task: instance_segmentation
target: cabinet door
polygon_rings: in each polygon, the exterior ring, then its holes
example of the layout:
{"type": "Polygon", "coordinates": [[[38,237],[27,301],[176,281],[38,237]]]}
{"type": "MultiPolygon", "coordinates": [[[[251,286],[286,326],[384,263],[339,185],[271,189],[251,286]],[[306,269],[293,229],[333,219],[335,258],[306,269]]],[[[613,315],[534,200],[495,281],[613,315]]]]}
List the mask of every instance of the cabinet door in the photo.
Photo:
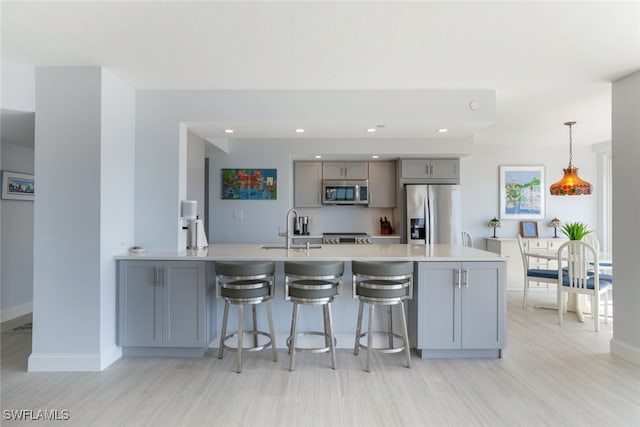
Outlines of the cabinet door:
{"type": "Polygon", "coordinates": [[[461,290],[458,286],[457,280],[460,268],[460,263],[454,262],[430,262],[421,264],[424,279],[419,282],[418,304],[419,309],[417,348],[426,349],[455,349],[460,348],[461,325],[460,319],[461,297],[461,290]]]}
{"type": "Polygon", "coordinates": [[[329,179],[340,180],[351,179],[355,179],[359,180],[364,179],[368,179],[368,162],[322,162],[322,179],[329,179]]]}
{"type": "Polygon", "coordinates": [[[294,162],[294,203],[295,207],[321,207],[322,167],[322,162],[294,162]]]}
{"type": "Polygon", "coordinates": [[[369,162],[369,207],[395,207],[396,203],[396,183],[395,162],[383,162],[369,162]]]}
{"type": "Polygon", "coordinates": [[[502,348],[505,340],[505,281],[504,263],[494,262],[464,262],[462,266],[462,277],[461,342],[462,348],[471,349],[489,349],[502,348]]]}
{"type": "Polygon", "coordinates": [[[150,261],[120,261],[118,265],[119,270],[118,293],[118,316],[119,346],[162,346],[162,288],[161,283],[163,279],[161,263],[150,261]]]}
{"type": "Polygon", "coordinates": [[[346,179],[365,180],[369,178],[369,162],[345,162],[344,165],[345,177],[346,179]]]}
{"type": "Polygon", "coordinates": [[[434,159],[430,161],[430,166],[431,178],[451,178],[451,179],[459,177],[459,159],[434,159]]]}
{"type": "Polygon", "coordinates": [[[165,273],[163,285],[164,293],[163,322],[163,346],[168,347],[200,347],[205,345],[205,277],[204,262],[193,262],[179,261],[165,263],[165,273]]]}
{"type": "Polygon", "coordinates": [[[401,161],[401,174],[403,178],[429,178],[431,174],[430,171],[430,161],[425,159],[405,159],[401,161]]]}

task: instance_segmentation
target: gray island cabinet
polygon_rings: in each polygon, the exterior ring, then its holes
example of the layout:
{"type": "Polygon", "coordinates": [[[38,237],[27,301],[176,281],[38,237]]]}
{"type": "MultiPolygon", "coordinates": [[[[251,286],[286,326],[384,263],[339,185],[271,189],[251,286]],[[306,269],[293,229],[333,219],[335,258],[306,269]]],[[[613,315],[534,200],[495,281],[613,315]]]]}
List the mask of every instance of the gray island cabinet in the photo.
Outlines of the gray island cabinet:
{"type": "Polygon", "coordinates": [[[206,296],[205,281],[205,263],[198,261],[155,261],[138,260],[134,261],[119,261],[118,266],[118,327],[119,345],[123,347],[123,355],[146,355],[191,356],[203,355],[208,344],[206,337],[205,300],[206,296]]]}
{"type": "Polygon", "coordinates": [[[504,262],[470,262],[422,262],[416,264],[414,295],[409,307],[411,339],[423,358],[452,357],[500,357],[506,342],[506,310],[505,279],[506,275],[504,262]]]}
{"type": "MultiPolygon", "coordinates": [[[[276,295],[273,308],[278,348],[285,348],[291,322],[291,305],[283,296],[283,264],[288,261],[345,261],[343,288],[333,307],[338,348],[353,348],[358,307],[358,301],[351,296],[351,261],[385,262],[390,261],[412,261],[415,267],[413,298],[409,303],[409,328],[411,343],[424,358],[439,357],[499,357],[506,344],[506,259],[498,254],[464,246],[440,244],[432,245],[397,244],[325,245],[308,249],[265,249],[261,244],[212,244],[204,250],[194,250],[118,255],[118,342],[126,355],[175,356],[202,356],[209,347],[219,345],[218,325],[221,320],[223,302],[215,297],[215,261],[274,261],[276,265],[276,295]]],[[[322,325],[306,319],[311,329],[322,325]]],[[[394,330],[399,328],[400,322],[394,322],[394,330]]]]}

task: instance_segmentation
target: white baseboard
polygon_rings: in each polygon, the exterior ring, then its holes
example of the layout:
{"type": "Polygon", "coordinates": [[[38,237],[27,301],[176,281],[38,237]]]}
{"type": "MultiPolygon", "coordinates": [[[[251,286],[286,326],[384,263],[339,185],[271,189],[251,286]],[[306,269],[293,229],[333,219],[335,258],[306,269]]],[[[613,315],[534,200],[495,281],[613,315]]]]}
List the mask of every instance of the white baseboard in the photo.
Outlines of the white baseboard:
{"type": "Polygon", "coordinates": [[[1,310],[0,318],[0,322],[4,322],[33,312],[33,302],[22,305],[6,308],[1,310]]]}
{"type": "Polygon", "coordinates": [[[614,355],[634,364],[640,366],[640,348],[631,345],[622,341],[612,338],[610,341],[610,352],[614,355]]]}
{"type": "Polygon", "coordinates": [[[115,346],[110,349],[100,354],[54,353],[31,354],[28,359],[28,372],[98,372],[103,370],[121,357],[122,357],[122,348],[115,346]]]}

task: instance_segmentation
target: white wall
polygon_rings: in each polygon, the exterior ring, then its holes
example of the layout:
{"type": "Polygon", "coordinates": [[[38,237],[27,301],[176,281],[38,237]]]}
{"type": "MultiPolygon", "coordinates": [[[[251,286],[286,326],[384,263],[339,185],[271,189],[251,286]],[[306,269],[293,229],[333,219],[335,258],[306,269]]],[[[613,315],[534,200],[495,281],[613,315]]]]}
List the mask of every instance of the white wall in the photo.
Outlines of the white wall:
{"type": "Polygon", "coordinates": [[[206,142],[191,132],[188,132],[187,137],[187,200],[193,200],[197,201],[197,215],[204,220],[205,205],[205,187],[204,179],[205,173],[204,169],[205,147],[206,142]]]}
{"type": "Polygon", "coordinates": [[[134,93],[98,67],[43,67],[36,70],[36,110],[35,172],[38,177],[38,190],[35,202],[34,279],[34,316],[32,353],[29,359],[29,371],[52,370],[76,371],[99,370],[120,356],[115,345],[115,254],[122,252],[132,239],[133,191],[133,107],[134,93]]]}
{"type": "MultiPolygon", "coordinates": [[[[299,90],[281,91],[136,91],[136,242],[157,250],[181,250],[181,231],[178,226],[180,201],[186,197],[186,184],[181,181],[186,175],[186,159],[186,139],[181,137],[182,123],[210,120],[237,122],[245,120],[263,120],[268,121],[299,120],[303,122],[310,119],[329,122],[342,119],[347,112],[356,120],[369,120],[373,117],[389,117],[394,120],[412,116],[448,119],[456,117],[488,123],[495,118],[495,93],[491,91],[307,91],[299,90]],[[469,111],[468,98],[481,100],[482,111],[469,111]]],[[[354,153],[368,153],[374,148],[382,154],[403,152],[420,153],[432,149],[437,153],[459,153],[470,148],[469,141],[448,140],[444,145],[418,139],[395,141],[361,139],[350,141],[349,150],[354,153]]],[[[314,139],[288,152],[293,154],[307,152],[322,145],[323,152],[344,152],[344,141],[326,141],[314,139]]],[[[291,193],[286,193],[266,209],[265,214],[279,212],[284,218],[285,206],[292,206],[291,193]]],[[[275,158],[276,154],[265,153],[264,162],[275,159],[285,186],[292,170],[285,171],[284,166],[291,168],[289,159],[275,158]]],[[[230,154],[243,149],[234,142],[230,154]]]]}
{"type": "MultiPolygon", "coordinates": [[[[564,146],[512,147],[480,145],[476,146],[473,155],[461,158],[461,176],[463,219],[463,228],[473,234],[475,247],[485,249],[484,238],[492,236],[494,230],[488,226],[488,221],[495,216],[500,218],[499,203],[499,166],[517,166],[540,165],[545,166],[545,220],[537,220],[540,237],[553,237],[553,228],[547,225],[552,218],[557,217],[563,222],[582,221],[588,224],[591,229],[599,229],[597,210],[597,194],[601,191],[596,184],[597,176],[596,157],[589,146],[573,146],[573,165],[578,167],[580,177],[590,182],[594,189],[591,196],[560,197],[549,195],[549,186],[560,179],[563,174],[562,169],[568,166],[568,137],[564,146]]],[[[519,220],[501,220],[501,227],[496,230],[497,237],[516,237],[519,233],[519,220]]]]}
{"type": "MultiPolygon", "coordinates": [[[[101,264],[100,297],[100,351],[114,353],[111,357],[119,356],[120,349],[114,349],[116,342],[116,264],[113,257],[133,245],[134,229],[134,188],[135,164],[134,160],[135,144],[135,91],[118,80],[109,70],[102,69],[101,109],[100,174],[100,260],[101,264]]],[[[103,365],[111,363],[108,358],[102,362],[103,365]]]]}
{"type": "Polygon", "coordinates": [[[638,184],[637,174],[640,167],[640,88],[640,70],[613,83],[612,95],[612,144],[613,166],[613,251],[615,266],[615,282],[613,291],[615,311],[614,332],[610,352],[640,365],[640,251],[637,246],[640,241],[640,188],[638,184]]]}
{"type": "MultiPolygon", "coordinates": [[[[1,205],[2,216],[1,239],[2,252],[1,263],[1,320],[5,321],[26,314],[31,313],[33,296],[33,223],[34,201],[2,200],[1,205]]],[[[2,143],[2,154],[1,169],[18,172],[33,174],[34,170],[34,152],[33,147],[12,144],[2,143]]]]}
{"type": "Polygon", "coordinates": [[[35,69],[33,65],[26,65],[2,58],[1,72],[1,108],[6,109],[35,112],[35,69]]]}
{"type": "MultiPolygon", "coordinates": [[[[2,267],[0,278],[0,308],[2,312],[0,320],[4,321],[31,312],[32,307],[33,273],[33,202],[24,202],[0,200],[0,256],[2,267]]],[[[8,110],[32,112],[35,110],[35,87],[34,66],[7,61],[4,57],[1,62],[0,103],[2,110],[8,110]]],[[[8,123],[1,123],[2,136],[0,154],[0,164],[2,169],[33,172],[33,145],[27,147],[5,146],[5,127],[8,123]]],[[[28,137],[19,136],[20,140],[34,138],[31,130],[28,137]]]]}

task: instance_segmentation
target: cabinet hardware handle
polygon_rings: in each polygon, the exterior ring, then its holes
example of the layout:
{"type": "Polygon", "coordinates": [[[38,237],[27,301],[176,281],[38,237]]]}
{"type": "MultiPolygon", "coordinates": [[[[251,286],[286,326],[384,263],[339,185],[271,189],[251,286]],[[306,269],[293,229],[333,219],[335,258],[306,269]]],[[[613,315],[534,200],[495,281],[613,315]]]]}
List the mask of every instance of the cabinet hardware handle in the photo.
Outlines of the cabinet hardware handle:
{"type": "Polygon", "coordinates": [[[461,287],[461,273],[459,269],[457,269],[458,270],[455,270],[454,284],[459,290],[461,287]]]}
{"type": "Polygon", "coordinates": [[[154,270],[154,285],[157,286],[159,285],[159,278],[158,267],[155,267],[154,270]]]}
{"type": "Polygon", "coordinates": [[[467,288],[469,287],[468,280],[468,269],[464,269],[463,272],[463,279],[464,287],[467,288]]]}
{"type": "Polygon", "coordinates": [[[429,168],[429,174],[432,175],[433,173],[433,166],[432,164],[429,168]]]}
{"type": "Polygon", "coordinates": [[[167,285],[167,272],[166,268],[163,268],[163,287],[167,285]]]}

